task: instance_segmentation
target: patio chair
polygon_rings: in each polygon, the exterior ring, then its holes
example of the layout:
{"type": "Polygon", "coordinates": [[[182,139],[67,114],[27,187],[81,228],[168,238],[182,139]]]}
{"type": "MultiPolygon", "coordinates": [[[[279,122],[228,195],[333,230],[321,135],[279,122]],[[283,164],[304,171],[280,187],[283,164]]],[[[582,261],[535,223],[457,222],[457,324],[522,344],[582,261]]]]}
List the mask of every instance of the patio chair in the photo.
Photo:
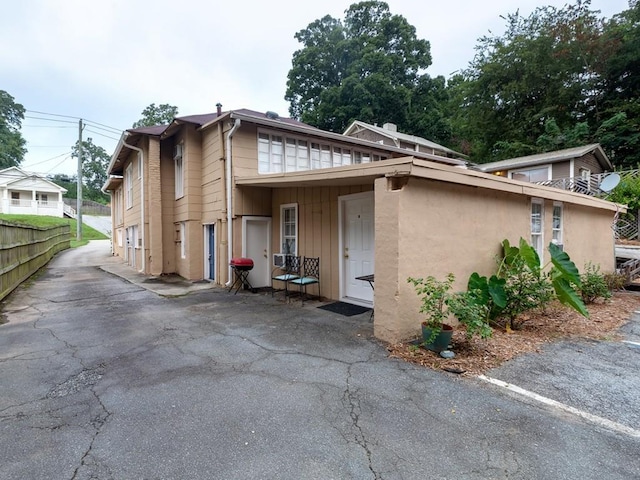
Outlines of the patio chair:
{"type": "Polygon", "coordinates": [[[284,290],[286,299],[288,296],[288,284],[292,281],[300,277],[301,257],[292,255],[286,255],[284,265],[281,267],[277,267],[272,271],[271,286],[272,298],[276,290],[274,287],[274,281],[283,282],[284,284],[284,290]],[[276,271],[280,271],[280,274],[275,275],[276,271]]]}
{"type": "Polygon", "coordinates": [[[303,261],[302,276],[299,277],[290,281],[291,284],[299,286],[302,300],[302,304],[307,294],[307,287],[314,284],[318,284],[318,299],[320,296],[320,288],[319,284],[320,274],[320,261],[319,257],[305,257],[303,261]]]}

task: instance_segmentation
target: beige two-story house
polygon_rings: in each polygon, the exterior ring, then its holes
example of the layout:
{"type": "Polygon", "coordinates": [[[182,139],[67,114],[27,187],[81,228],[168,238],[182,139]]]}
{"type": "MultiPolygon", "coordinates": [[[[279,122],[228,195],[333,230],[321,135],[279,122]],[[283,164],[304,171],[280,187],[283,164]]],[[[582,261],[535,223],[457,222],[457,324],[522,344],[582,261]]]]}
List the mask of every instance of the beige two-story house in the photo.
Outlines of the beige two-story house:
{"type": "Polygon", "coordinates": [[[614,268],[612,222],[618,206],[599,199],[470,170],[463,159],[408,149],[362,138],[323,131],[273,113],[246,110],[218,111],[213,114],[178,117],[170,125],[125,131],[111,159],[106,190],[112,194],[113,250],[131,266],[148,275],[175,273],[192,280],[206,279],[222,287],[233,280],[229,262],[234,257],[250,257],[255,263],[249,279],[254,287],[270,286],[275,254],[284,253],[320,258],[320,294],[326,298],[375,307],[374,332],[381,339],[395,341],[415,334],[419,326],[418,300],[406,277],[455,273],[462,289],[472,271],[490,275],[503,238],[516,243],[521,236],[534,244],[545,262],[549,257],[543,247],[551,241],[562,244],[579,267],[589,260],[608,272],[614,268]],[[356,277],[368,274],[375,274],[374,288],[356,277]]]}

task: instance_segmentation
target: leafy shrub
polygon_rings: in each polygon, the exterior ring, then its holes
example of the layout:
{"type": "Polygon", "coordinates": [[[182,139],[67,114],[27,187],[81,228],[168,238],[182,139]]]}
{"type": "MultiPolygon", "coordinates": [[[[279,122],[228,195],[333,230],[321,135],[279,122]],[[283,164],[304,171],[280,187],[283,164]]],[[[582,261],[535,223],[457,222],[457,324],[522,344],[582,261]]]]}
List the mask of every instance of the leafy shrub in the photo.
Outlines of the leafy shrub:
{"type": "Polygon", "coordinates": [[[584,272],[581,275],[581,284],[580,291],[583,301],[587,304],[593,303],[599,299],[607,300],[611,298],[611,293],[604,275],[600,273],[600,265],[594,265],[589,261],[585,266],[584,272]]]}
{"type": "Polygon", "coordinates": [[[624,288],[627,283],[627,278],[624,274],[617,272],[611,273],[604,273],[604,279],[606,283],[609,290],[614,291],[624,290],[624,288]]]}

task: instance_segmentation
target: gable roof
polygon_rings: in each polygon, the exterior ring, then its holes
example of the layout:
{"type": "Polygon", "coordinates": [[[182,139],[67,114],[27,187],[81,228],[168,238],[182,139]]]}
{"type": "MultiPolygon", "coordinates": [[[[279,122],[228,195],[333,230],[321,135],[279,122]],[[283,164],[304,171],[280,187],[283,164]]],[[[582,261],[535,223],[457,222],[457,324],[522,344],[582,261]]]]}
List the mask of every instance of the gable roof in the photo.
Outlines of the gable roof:
{"type": "Polygon", "coordinates": [[[400,141],[411,143],[435,150],[439,150],[455,156],[459,158],[466,158],[466,156],[437,143],[424,138],[408,134],[406,134],[360,121],[356,120],[346,129],[343,135],[347,136],[351,136],[360,129],[370,130],[380,135],[388,138],[397,143],[400,141]]]}
{"type": "Polygon", "coordinates": [[[8,188],[12,187],[17,189],[21,188],[33,188],[33,185],[21,185],[23,181],[30,179],[37,182],[37,189],[50,192],[53,191],[58,191],[64,193],[68,190],[58,185],[44,177],[38,174],[31,172],[27,172],[15,166],[13,166],[0,170],[0,187],[8,188]]]}
{"type": "MultiPolygon", "coordinates": [[[[226,119],[246,121],[257,125],[285,130],[303,135],[309,135],[317,138],[355,145],[398,153],[407,154],[408,150],[400,147],[381,144],[367,140],[322,130],[294,119],[280,116],[271,112],[259,112],[245,108],[216,113],[201,114],[177,117],[168,125],[130,129],[124,131],[112,156],[107,172],[111,173],[117,164],[122,164],[131,150],[126,144],[137,146],[143,135],[158,136],[162,139],[172,137],[185,123],[194,124],[200,130],[206,129],[226,119]]],[[[451,158],[424,152],[411,151],[412,156],[457,166],[466,166],[467,162],[456,158],[451,158]]]]}
{"type": "Polygon", "coordinates": [[[479,164],[475,166],[478,170],[489,173],[494,172],[513,169],[565,161],[581,157],[592,152],[604,170],[613,170],[613,166],[601,146],[597,143],[583,146],[570,148],[554,151],[509,159],[483,164],[479,164]]]}

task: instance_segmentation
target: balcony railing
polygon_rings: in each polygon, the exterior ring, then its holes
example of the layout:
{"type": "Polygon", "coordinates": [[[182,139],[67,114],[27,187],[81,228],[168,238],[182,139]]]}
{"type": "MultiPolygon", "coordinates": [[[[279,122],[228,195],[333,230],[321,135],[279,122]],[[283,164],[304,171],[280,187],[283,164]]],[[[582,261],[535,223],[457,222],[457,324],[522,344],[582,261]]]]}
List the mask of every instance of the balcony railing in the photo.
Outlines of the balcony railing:
{"type": "MultiPolygon", "coordinates": [[[[629,179],[636,179],[640,177],[640,170],[637,169],[624,171],[593,174],[587,179],[576,177],[556,179],[542,182],[534,182],[538,184],[598,197],[604,199],[608,199],[610,192],[606,192],[600,189],[600,185],[606,176],[615,173],[619,175],[622,182],[629,179]]],[[[616,214],[615,218],[614,231],[616,239],[636,239],[640,238],[640,231],[638,213],[640,212],[630,211],[626,213],[616,214]]]]}

